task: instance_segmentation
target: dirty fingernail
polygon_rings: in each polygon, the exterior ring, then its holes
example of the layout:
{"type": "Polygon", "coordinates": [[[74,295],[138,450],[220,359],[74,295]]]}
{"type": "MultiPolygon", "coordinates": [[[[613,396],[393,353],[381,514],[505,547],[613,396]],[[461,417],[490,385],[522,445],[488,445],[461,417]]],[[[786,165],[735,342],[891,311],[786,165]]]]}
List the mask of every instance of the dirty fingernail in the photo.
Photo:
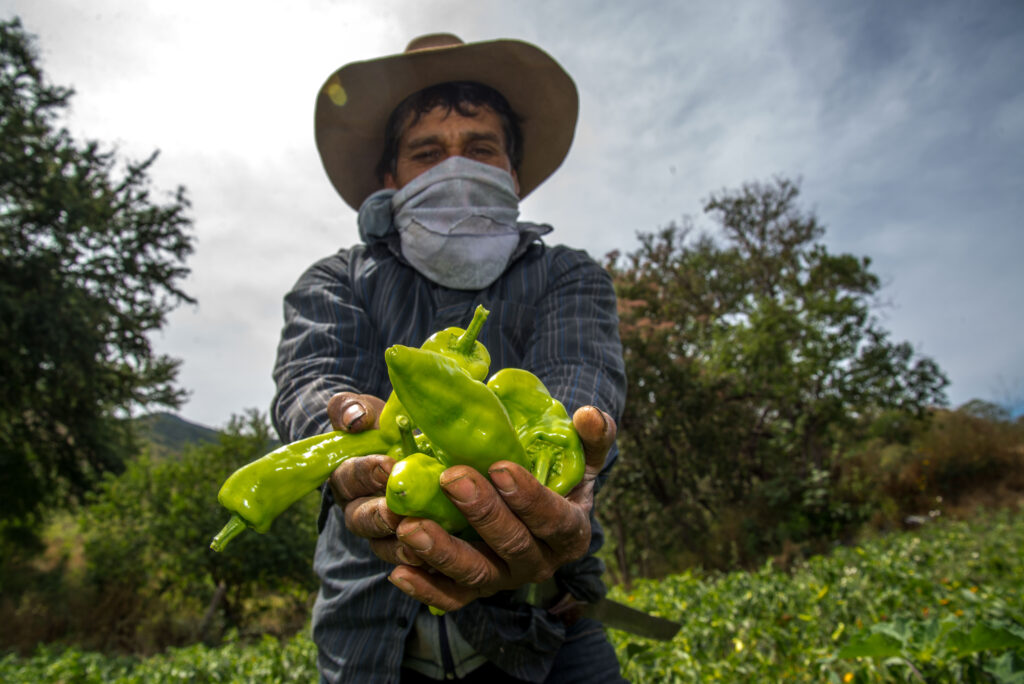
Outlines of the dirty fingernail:
{"type": "Polygon", "coordinates": [[[422,561],[403,546],[399,545],[396,549],[396,555],[402,564],[413,566],[418,566],[422,564],[422,561]]]}
{"type": "Polygon", "coordinates": [[[414,590],[412,586],[407,580],[389,575],[388,580],[401,591],[412,596],[414,590]]]}
{"type": "Polygon", "coordinates": [[[342,423],[346,429],[352,428],[366,413],[365,409],[358,403],[353,403],[343,409],[342,414],[342,423]]]}
{"type": "Polygon", "coordinates": [[[509,494],[515,492],[517,488],[517,484],[509,471],[504,468],[497,468],[490,471],[490,476],[493,483],[498,490],[504,494],[509,494]]]}
{"type": "Polygon", "coordinates": [[[472,503],[477,499],[478,491],[475,482],[467,476],[462,476],[442,484],[446,492],[454,499],[462,503],[472,503]]]}
{"type": "Polygon", "coordinates": [[[375,516],[378,528],[385,531],[389,533],[394,533],[395,531],[393,527],[388,523],[382,512],[379,509],[373,512],[375,516]]]}

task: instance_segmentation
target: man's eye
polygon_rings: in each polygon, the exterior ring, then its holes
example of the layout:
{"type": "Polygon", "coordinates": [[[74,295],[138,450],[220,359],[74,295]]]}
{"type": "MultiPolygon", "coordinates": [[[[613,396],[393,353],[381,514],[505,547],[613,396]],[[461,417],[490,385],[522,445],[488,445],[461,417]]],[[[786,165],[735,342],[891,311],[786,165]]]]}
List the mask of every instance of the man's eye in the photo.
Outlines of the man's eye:
{"type": "Polygon", "coordinates": [[[438,156],[439,153],[435,150],[430,150],[419,152],[413,155],[412,160],[419,162],[429,162],[435,160],[438,156]]]}

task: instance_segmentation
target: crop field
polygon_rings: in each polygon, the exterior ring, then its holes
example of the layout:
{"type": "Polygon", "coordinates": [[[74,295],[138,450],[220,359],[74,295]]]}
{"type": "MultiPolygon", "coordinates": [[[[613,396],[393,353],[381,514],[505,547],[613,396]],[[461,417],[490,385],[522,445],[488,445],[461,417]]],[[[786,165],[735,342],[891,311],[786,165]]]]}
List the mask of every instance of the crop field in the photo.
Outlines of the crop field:
{"type": "Polygon", "coordinates": [[[628,593],[616,587],[611,596],[644,610],[680,621],[684,627],[671,643],[660,643],[611,632],[627,677],[631,682],[780,681],[837,682],[930,682],[1024,681],[1024,517],[1004,512],[978,518],[970,523],[943,522],[914,533],[893,534],[809,560],[786,573],[767,566],[756,572],[735,572],[711,578],[689,573],[641,584],[628,593]]]}
{"type": "MultiPolygon", "coordinates": [[[[672,642],[651,641],[613,630],[609,633],[622,661],[624,675],[632,682],[908,682],[1023,682],[1024,673],[1024,516],[1000,511],[965,522],[937,522],[917,532],[888,535],[801,562],[787,572],[768,565],[756,571],[711,575],[689,572],[657,581],[641,581],[628,592],[614,587],[611,596],[635,607],[680,621],[684,627],[672,642]]],[[[0,682],[235,682],[316,681],[315,648],[304,633],[282,643],[268,637],[257,643],[230,642],[216,649],[193,645],[149,658],[115,657],[43,646],[30,658],[0,658],[0,682]]]]}

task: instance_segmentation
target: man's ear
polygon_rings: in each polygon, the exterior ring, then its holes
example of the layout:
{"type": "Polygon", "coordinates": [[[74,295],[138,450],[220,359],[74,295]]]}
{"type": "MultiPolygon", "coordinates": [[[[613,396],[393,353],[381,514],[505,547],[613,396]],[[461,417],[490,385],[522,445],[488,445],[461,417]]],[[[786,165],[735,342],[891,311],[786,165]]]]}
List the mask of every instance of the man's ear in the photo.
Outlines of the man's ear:
{"type": "Polygon", "coordinates": [[[513,179],[514,183],[514,190],[517,197],[520,196],[520,187],[516,170],[511,170],[511,175],[513,179]]]}
{"type": "Polygon", "coordinates": [[[391,172],[388,172],[384,174],[384,188],[396,190],[400,188],[391,172]]]}

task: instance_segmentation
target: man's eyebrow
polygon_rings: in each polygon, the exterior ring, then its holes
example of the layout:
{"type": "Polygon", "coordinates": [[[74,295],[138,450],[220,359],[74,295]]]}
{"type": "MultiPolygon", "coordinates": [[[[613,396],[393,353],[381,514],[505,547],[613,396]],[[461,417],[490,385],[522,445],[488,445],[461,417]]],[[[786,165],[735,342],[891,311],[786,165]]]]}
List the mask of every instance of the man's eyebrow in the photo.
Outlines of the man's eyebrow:
{"type": "Polygon", "coordinates": [[[496,143],[500,143],[500,137],[495,132],[489,131],[469,131],[462,136],[462,140],[470,142],[481,141],[491,141],[496,143]]]}
{"type": "MultiPolygon", "coordinates": [[[[463,132],[460,136],[462,142],[488,141],[500,144],[501,142],[500,136],[496,133],[491,131],[471,131],[463,132]]],[[[443,140],[442,136],[435,134],[429,134],[423,136],[411,139],[406,144],[407,149],[416,149],[427,146],[437,144],[442,144],[443,140]]]]}
{"type": "Polygon", "coordinates": [[[406,144],[407,147],[413,149],[434,144],[441,144],[441,137],[435,134],[433,135],[429,135],[423,136],[409,140],[406,144]]]}

